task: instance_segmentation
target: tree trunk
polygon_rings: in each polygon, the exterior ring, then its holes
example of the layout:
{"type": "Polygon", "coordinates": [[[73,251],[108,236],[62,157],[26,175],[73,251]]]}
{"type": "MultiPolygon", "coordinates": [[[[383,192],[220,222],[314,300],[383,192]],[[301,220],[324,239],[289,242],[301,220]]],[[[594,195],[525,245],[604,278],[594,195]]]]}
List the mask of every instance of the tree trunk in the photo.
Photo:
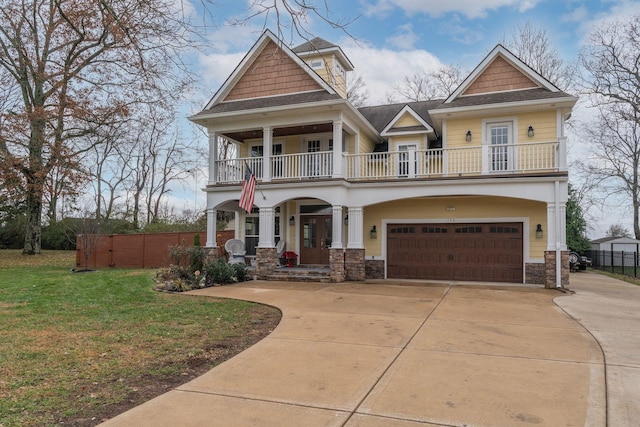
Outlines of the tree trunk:
{"type": "Polygon", "coordinates": [[[24,243],[23,254],[30,255],[41,254],[41,224],[42,202],[39,191],[27,191],[27,215],[25,231],[25,239],[24,243]]]}

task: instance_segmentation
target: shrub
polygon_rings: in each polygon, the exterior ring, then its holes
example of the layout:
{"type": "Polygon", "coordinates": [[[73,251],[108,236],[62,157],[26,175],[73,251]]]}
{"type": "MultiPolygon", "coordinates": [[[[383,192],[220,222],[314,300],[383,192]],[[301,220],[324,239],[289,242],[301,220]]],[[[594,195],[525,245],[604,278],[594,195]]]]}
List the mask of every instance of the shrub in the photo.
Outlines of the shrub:
{"type": "Polygon", "coordinates": [[[233,272],[235,277],[238,282],[246,281],[247,280],[248,272],[249,271],[246,265],[242,264],[238,263],[240,264],[235,264],[231,265],[233,272]]]}
{"type": "Polygon", "coordinates": [[[189,264],[192,271],[202,270],[205,262],[207,254],[206,249],[198,245],[188,248],[186,251],[189,258],[189,264]]]}
{"type": "Polygon", "coordinates": [[[173,245],[169,246],[169,255],[172,265],[183,266],[190,265],[190,255],[189,250],[186,246],[183,240],[183,245],[173,245]]]}
{"type": "Polygon", "coordinates": [[[204,268],[205,272],[205,280],[208,285],[219,284],[228,284],[234,282],[234,277],[235,271],[233,267],[225,262],[221,259],[219,259],[215,262],[211,262],[206,264],[204,268]]]}

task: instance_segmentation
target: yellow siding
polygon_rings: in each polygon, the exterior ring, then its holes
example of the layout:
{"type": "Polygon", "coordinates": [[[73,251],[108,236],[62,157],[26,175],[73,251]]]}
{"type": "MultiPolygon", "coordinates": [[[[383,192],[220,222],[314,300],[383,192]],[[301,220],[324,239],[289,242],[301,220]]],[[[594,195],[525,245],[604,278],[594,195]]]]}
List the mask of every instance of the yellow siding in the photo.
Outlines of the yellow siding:
{"type": "Polygon", "coordinates": [[[518,138],[519,142],[540,142],[557,141],[557,135],[556,112],[555,111],[545,111],[522,114],[518,116],[519,129],[518,130],[518,138]],[[535,134],[533,138],[529,138],[527,133],[529,125],[533,126],[535,134]]]}
{"type": "Polygon", "coordinates": [[[446,222],[451,219],[462,223],[466,219],[472,219],[514,217],[530,218],[529,230],[524,230],[529,236],[529,258],[543,258],[546,247],[547,213],[546,203],[525,200],[491,197],[453,197],[416,200],[402,200],[366,207],[364,211],[364,242],[367,256],[380,256],[382,252],[382,220],[389,220],[394,218],[411,219],[434,219],[446,222]],[[545,235],[544,239],[536,239],[535,230],[538,223],[542,225],[545,235]],[[378,230],[378,239],[370,239],[369,232],[374,224],[378,230]],[[446,207],[454,207],[455,211],[448,211],[446,207]]]}
{"type": "Polygon", "coordinates": [[[359,142],[359,153],[364,154],[373,152],[373,150],[376,144],[376,141],[374,141],[368,138],[361,134],[360,133],[359,142]]]}
{"type": "Polygon", "coordinates": [[[420,123],[414,116],[407,112],[392,126],[395,128],[412,126],[416,126],[420,125],[420,123]]]}
{"type": "Polygon", "coordinates": [[[335,55],[316,55],[303,58],[308,63],[314,59],[322,58],[324,61],[324,67],[320,68],[314,68],[314,71],[328,84],[332,87],[344,98],[346,98],[346,81],[343,77],[334,73],[334,67],[336,60],[335,55]]]}
{"type": "MultiPolygon", "coordinates": [[[[524,113],[517,115],[518,128],[517,133],[519,143],[534,142],[542,142],[557,141],[556,113],[554,109],[550,111],[544,111],[528,113],[524,113]],[[528,130],[529,124],[533,126],[535,135],[532,139],[528,137],[528,130]]],[[[482,141],[482,133],[483,119],[492,119],[485,117],[477,117],[479,118],[451,119],[446,120],[446,148],[481,146],[482,141]],[[469,129],[472,133],[472,138],[471,142],[466,142],[466,134],[469,129]]]]}
{"type": "Polygon", "coordinates": [[[482,118],[474,118],[470,119],[446,119],[446,139],[444,148],[466,148],[476,146],[481,146],[482,140],[482,118]],[[470,130],[472,134],[472,140],[469,142],[466,141],[466,133],[470,130]]]}

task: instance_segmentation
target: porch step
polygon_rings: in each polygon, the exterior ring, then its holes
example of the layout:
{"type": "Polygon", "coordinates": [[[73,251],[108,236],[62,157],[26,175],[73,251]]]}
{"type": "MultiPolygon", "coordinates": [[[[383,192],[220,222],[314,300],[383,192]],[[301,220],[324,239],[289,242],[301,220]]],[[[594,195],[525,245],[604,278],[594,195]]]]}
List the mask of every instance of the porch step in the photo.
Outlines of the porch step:
{"type": "Polygon", "coordinates": [[[331,281],[329,268],[319,267],[311,267],[297,266],[292,268],[282,267],[277,268],[272,274],[267,277],[267,280],[274,281],[305,282],[311,282],[330,283],[331,281]]]}

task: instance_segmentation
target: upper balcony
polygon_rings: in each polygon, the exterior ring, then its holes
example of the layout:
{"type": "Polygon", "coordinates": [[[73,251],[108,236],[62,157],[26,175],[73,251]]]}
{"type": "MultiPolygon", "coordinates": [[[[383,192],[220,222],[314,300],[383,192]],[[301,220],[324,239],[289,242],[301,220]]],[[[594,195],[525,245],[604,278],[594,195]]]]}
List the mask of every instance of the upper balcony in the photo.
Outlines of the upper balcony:
{"type": "Polygon", "coordinates": [[[209,185],[241,183],[245,175],[245,165],[249,167],[259,182],[271,182],[313,179],[325,179],[340,178],[351,182],[383,180],[389,181],[434,178],[451,178],[466,179],[470,177],[503,175],[518,176],[537,173],[566,171],[566,143],[564,138],[557,141],[479,146],[461,148],[395,151],[358,154],[341,153],[338,157],[331,151],[275,155],[270,156],[269,168],[265,167],[266,158],[261,157],[239,158],[216,161],[209,185]]]}

